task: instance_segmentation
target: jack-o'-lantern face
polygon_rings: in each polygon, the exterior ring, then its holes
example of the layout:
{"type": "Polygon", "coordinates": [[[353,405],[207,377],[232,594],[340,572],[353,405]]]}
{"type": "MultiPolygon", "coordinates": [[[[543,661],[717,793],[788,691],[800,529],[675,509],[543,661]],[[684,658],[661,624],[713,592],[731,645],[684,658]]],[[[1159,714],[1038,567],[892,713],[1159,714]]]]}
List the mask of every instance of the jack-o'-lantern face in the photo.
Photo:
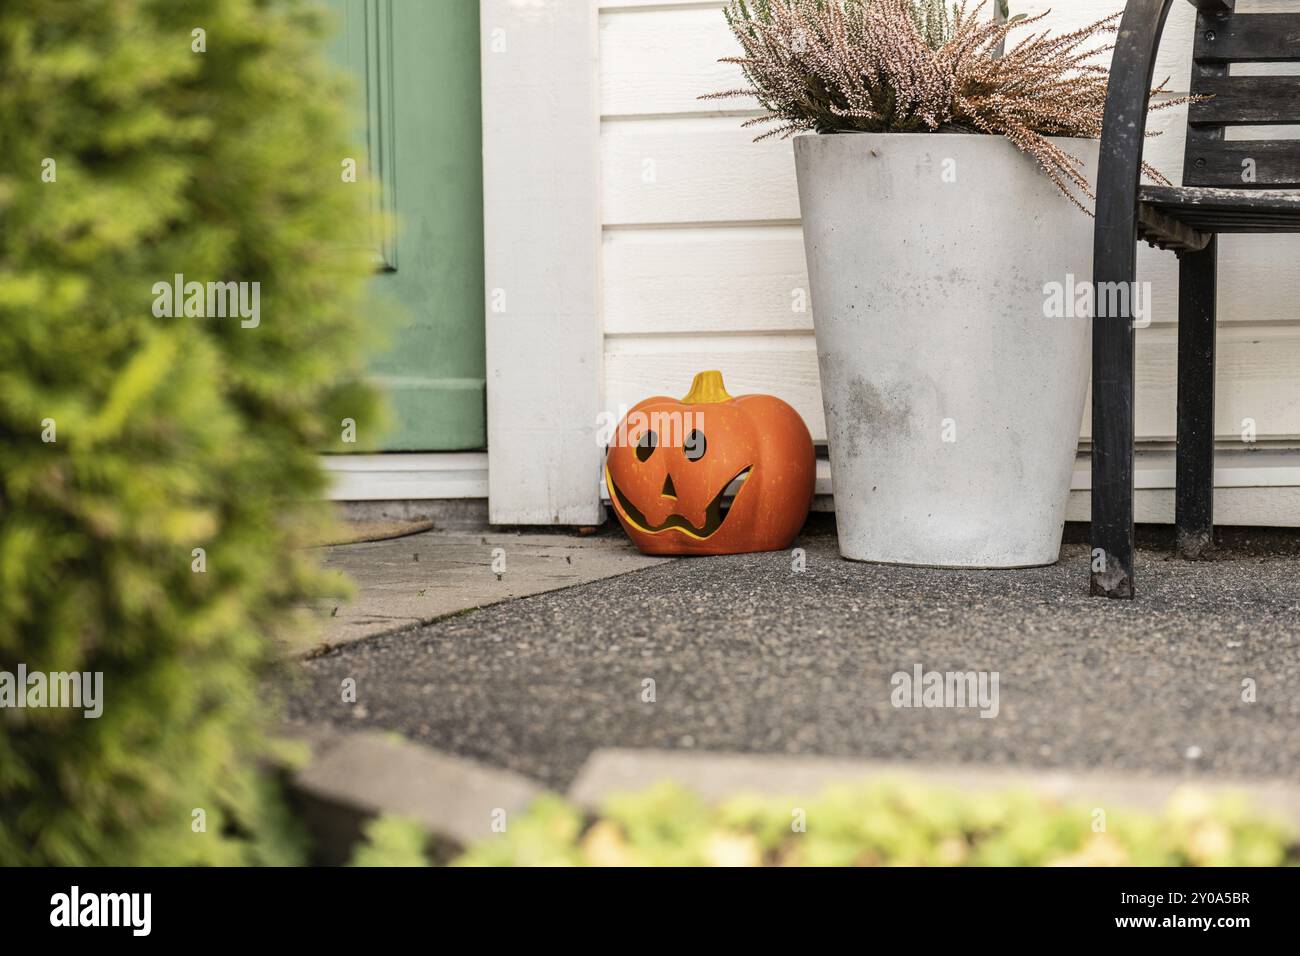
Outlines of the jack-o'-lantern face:
{"type": "Polygon", "coordinates": [[[618,428],[606,459],[606,478],[611,500],[620,522],[639,549],[650,554],[718,554],[786,548],[801,527],[811,503],[816,465],[811,438],[801,418],[788,404],[770,396],[752,395],[733,398],[726,393],[719,371],[698,374],[688,395],[680,401],[662,396],[645,400],[632,409],[618,428]],[[730,509],[722,507],[729,489],[735,489],[730,509]]]}

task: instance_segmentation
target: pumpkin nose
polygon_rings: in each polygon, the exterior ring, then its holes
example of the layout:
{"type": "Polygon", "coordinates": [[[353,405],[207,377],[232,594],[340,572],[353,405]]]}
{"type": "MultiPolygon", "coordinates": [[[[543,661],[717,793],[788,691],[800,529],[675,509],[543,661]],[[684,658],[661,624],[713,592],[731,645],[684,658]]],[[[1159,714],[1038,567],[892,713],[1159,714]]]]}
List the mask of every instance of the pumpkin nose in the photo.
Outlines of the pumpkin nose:
{"type": "Polygon", "coordinates": [[[661,497],[667,497],[676,499],[677,495],[671,476],[667,476],[661,492],[661,497]]]}

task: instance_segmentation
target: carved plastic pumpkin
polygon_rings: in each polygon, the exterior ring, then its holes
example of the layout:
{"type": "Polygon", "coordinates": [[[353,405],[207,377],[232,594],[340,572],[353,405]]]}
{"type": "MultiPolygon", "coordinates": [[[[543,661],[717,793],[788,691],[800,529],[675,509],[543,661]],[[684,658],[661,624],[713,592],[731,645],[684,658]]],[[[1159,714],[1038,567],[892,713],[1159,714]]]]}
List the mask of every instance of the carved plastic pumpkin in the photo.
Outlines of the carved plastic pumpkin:
{"type": "Polygon", "coordinates": [[[787,549],[805,522],[814,493],[815,455],[809,431],[798,413],[784,401],[768,395],[729,396],[719,371],[697,373],[689,393],[680,400],[662,396],[649,398],[635,406],[620,424],[607,454],[605,477],[614,511],[634,544],[646,554],[722,554],[787,549]],[[742,480],[728,510],[721,509],[725,492],[738,479],[742,480]]]}

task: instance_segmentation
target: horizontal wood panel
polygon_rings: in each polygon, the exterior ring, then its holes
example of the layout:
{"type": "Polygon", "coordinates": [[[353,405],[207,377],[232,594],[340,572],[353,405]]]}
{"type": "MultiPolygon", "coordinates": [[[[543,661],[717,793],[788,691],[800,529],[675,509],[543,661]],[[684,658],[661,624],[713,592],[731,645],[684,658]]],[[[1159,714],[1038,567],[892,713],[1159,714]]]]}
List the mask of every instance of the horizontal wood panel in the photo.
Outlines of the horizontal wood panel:
{"type": "Polygon", "coordinates": [[[1288,188],[1300,186],[1300,141],[1274,140],[1255,140],[1251,141],[1222,141],[1197,147],[1188,155],[1184,185],[1234,188],[1288,188]]]}
{"type": "Polygon", "coordinates": [[[725,20],[720,6],[700,8],[631,10],[600,17],[600,76],[602,116],[716,112],[720,110],[757,110],[759,105],[752,98],[700,101],[698,96],[747,86],[739,67],[717,62],[721,57],[739,55],[740,48],[725,20]]]}
{"type": "Polygon", "coordinates": [[[761,392],[776,395],[793,406],[803,417],[816,441],[824,441],[826,436],[814,337],[809,333],[780,336],[718,336],[683,339],[606,339],[605,364],[605,408],[611,414],[653,395],[685,396],[695,373],[715,368],[722,372],[727,390],[733,395],[761,392]]]}
{"type": "MultiPolygon", "coordinates": [[[[799,226],[750,226],[733,228],[614,230],[605,234],[604,316],[606,334],[666,334],[807,331],[812,328],[814,304],[801,301],[800,291],[808,288],[802,236],[799,226]]],[[[1219,323],[1300,323],[1300,236],[1232,236],[1221,237],[1219,323]]],[[[1155,327],[1177,323],[1177,257],[1142,244],[1138,250],[1138,280],[1152,283],[1151,318],[1155,327]]]]}
{"type": "MultiPolygon", "coordinates": [[[[618,225],[796,220],[799,211],[792,142],[778,139],[756,143],[735,117],[681,117],[672,119],[608,120],[601,124],[603,222],[618,225]]],[[[1185,108],[1172,108],[1152,114],[1148,128],[1154,135],[1145,143],[1144,156],[1173,182],[1180,182],[1182,171],[1185,108]]],[[[940,141],[946,134],[935,134],[928,134],[940,141]]]]}
{"type": "MultiPolygon", "coordinates": [[[[758,108],[753,100],[700,101],[699,95],[746,86],[738,67],[717,62],[722,57],[736,55],[740,49],[723,16],[721,3],[662,3],[629,1],[601,3],[600,42],[601,113],[606,116],[634,116],[714,113],[720,110],[744,110],[758,108]]],[[[1191,5],[1180,4],[1172,11],[1154,72],[1158,82],[1169,76],[1171,91],[1185,92],[1189,86],[1195,18],[1191,5]]],[[[1061,34],[1097,21],[1123,6],[1116,0],[1092,0],[1013,2],[1012,11],[1033,14],[1051,11],[1033,30],[1047,29],[1061,34]]],[[[1027,29],[1012,34],[1011,44],[1033,32],[1027,29]]],[[[1100,53],[1095,61],[1107,65],[1111,53],[1100,53]]]]}
{"type": "MultiPolygon", "coordinates": [[[[1275,441],[1246,444],[1239,441],[1216,442],[1214,453],[1214,484],[1216,489],[1249,488],[1300,487],[1300,451],[1292,441],[1275,441]]],[[[1134,464],[1134,489],[1174,489],[1176,485],[1176,448],[1170,443],[1144,442],[1135,445],[1134,464]]],[[[1085,445],[1078,454],[1071,483],[1073,490],[1090,490],[1092,486],[1090,454],[1085,445]]]]}
{"type": "MultiPolygon", "coordinates": [[[[600,33],[600,68],[601,112],[605,115],[705,114],[718,111],[756,108],[750,100],[699,101],[699,95],[744,85],[738,68],[716,62],[720,57],[735,55],[739,48],[724,19],[719,2],[663,2],[659,0],[607,0],[601,4],[600,33]]],[[[1184,93],[1189,89],[1195,32],[1195,10],[1185,2],[1172,7],[1153,74],[1157,83],[1168,77],[1170,91],[1184,93]]],[[[1122,8],[1120,0],[1011,0],[1012,13],[1049,14],[1033,28],[1062,33],[1078,29],[1122,8]]],[[[1251,11],[1295,11],[1285,0],[1247,5],[1251,11]]],[[[1109,64],[1110,52],[1099,54],[1098,63],[1109,64]]]]}
{"type": "MultiPolygon", "coordinates": [[[[1300,527],[1300,487],[1270,487],[1266,488],[1236,488],[1216,489],[1214,496],[1214,524],[1219,527],[1232,526],[1300,527]]],[[[1174,490],[1144,489],[1134,493],[1134,522],[1142,524],[1173,524],[1175,511],[1174,490]]],[[[1091,503],[1090,491],[1071,491],[1066,510],[1066,521],[1089,521],[1091,503]]],[[[1143,569],[1138,565],[1139,580],[1143,569]]]]}
{"type": "MultiPolygon", "coordinates": [[[[1300,359],[1300,330],[1289,326],[1259,327],[1220,326],[1217,338],[1215,433],[1220,440],[1240,439],[1244,419],[1253,419],[1257,437],[1281,439],[1300,438],[1300,378],[1296,373],[1300,359]]],[[[1176,327],[1161,327],[1138,331],[1136,350],[1136,436],[1141,440],[1172,440],[1176,432],[1176,327]]],[[[1091,434],[1090,415],[1086,411],[1080,434],[1086,439],[1091,434]]]]}
{"type": "Polygon", "coordinates": [[[1239,75],[1224,77],[1205,77],[1198,81],[1198,92],[1213,98],[1192,103],[1189,108],[1189,121],[1197,124],[1220,125],[1267,125],[1300,123],[1300,76],[1278,76],[1239,75]]]}
{"type": "Polygon", "coordinates": [[[1196,33],[1194,57],[1199,62],[1214,62],[1247,61],[1268,62],[1300,60],[1300,12],[1235,16],[1217,25],[1213,30],[1200,31],[1196,33]]]}
{"type": "MultiPolygon", "coordinates": [[[[605,340],[605,410],[612,412],[655,394],[684,395],[695,372],[712,368],[722,369],[730,393],[769,392],[789,402],[803,415],[815,440],[825,440],[826,432],[821,403],[815,341],[811,334],[782,336],[719,336],[692,338],[617,338],[605,340]]],[[[1243,328],[1228,326],[1218,330],[1219,365],[1216,392],[1216,435],[1222,440],[1240,440],[1244,419],[1253,419],[1257,439],[1300,439],[1300,330],[1292,328],[1243,328]]],[[[1155,328],[1138,331],[1136,433],[1139,440],[1171,440],[1175,431],[1176,363],[1176,329],[1155,328]]],[[[1090,417],[1086,406],[1081,426],[1081,439],[1090,437],[1090,417]]]]}
{"type": "Polygon", "coordinates": [[[735,118],[686,118],[669,120],[608,121],[601,124],[601,139],[603,220],[607,224],[738,222],[758,220],[797,220],[799,213],[792,144],[778,139],[756,144],[735,118]]]}
{"type": "Polygon", "coordinates": [[[810,331],[812,326],[802,235],[799,225],[766,227],[618,230],[605,233],[604,325],[606,334],[676,334],[730,332],[810,331]]]}

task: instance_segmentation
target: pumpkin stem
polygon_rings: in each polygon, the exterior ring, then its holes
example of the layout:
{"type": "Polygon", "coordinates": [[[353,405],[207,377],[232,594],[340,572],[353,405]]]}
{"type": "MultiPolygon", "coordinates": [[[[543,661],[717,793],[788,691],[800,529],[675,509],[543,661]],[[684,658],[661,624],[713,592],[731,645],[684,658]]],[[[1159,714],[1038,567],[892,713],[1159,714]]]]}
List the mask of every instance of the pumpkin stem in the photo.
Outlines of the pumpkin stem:
{"type": "Polygon", "coordinates": [[[724,402],[732,399],[725,389],[721,372],[716,370],[708,370],[696,374],[689,392],[680,400],[686,404],[703,404],[724,402]]]}

